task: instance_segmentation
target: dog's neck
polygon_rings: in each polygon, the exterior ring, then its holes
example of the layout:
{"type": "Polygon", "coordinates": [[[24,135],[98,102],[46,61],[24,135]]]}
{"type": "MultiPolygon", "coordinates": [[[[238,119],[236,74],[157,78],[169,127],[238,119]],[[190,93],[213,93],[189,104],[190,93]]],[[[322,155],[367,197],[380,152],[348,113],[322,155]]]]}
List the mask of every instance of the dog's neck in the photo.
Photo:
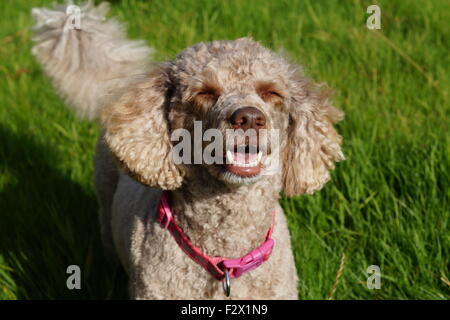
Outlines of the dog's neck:
{"type": "Polygon", "coordinates": [[[236,187],[228,187],[213,178],[205,172],[198,172],[181,188],[172,193],[172,204],[176,221],[194,245],[198,247],[205,253],[212,256],[220,256],[230,258],[240,257],[259,246],[265,240],[266,234],[272,223],[272,214],[277,205],[280,187],[280,176],[265,176],[253,184],[236,187]]]}

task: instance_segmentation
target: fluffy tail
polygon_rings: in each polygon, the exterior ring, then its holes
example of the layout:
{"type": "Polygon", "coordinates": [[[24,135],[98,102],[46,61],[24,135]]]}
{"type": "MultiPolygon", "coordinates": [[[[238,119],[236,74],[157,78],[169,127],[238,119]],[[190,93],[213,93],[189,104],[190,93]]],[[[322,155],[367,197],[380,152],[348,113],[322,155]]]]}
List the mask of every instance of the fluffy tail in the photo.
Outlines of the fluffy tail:
{"type": "Polygon", "coordinates": [[[94,7],[90,1],[80,6],[74,6],[70,0],[63,5],[56,5],[52,9],[42,8],[32,8],[32,14],[37,22],[33,29],[35,45],[32,50],[33,54],[42,65],[44,70],[52,79],[61,94],[80,117],[91,119],[98,117],[101,108],[111,100],[121,90],[140,78],[148,68],[150,49],[141,41],[132,41],[126,39],[124,27],[114,19],[106,19],[105,16],[109,10],[109,6],[106,2],[94,7]]]}

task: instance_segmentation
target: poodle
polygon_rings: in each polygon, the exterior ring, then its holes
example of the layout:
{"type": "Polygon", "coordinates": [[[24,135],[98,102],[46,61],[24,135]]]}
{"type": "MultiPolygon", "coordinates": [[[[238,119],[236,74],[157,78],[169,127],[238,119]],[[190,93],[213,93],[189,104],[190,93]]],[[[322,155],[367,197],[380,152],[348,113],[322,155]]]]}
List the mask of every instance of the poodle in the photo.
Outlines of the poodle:
{"type": "Polygon", "coordinates": [[[281,193],[290,196],[310,194],[320,189],[330,178],[329,172],[337,161],[345,159],[341,150],[341,137],[332,125],[342,119],[344,113],[330,104],[328,90],[308,79],[300,68],[250,38],[199,43],[184,50],[171,61],[155,64],[149,57],[152,51],[143,42],[128,40],[122,25],[117,20],[104,18],[109,8],[106,4],[95,6],[89,3],[79,7],[68,3],[50,8],[35,8],[32,12],[35,19],[33,53],[66,101],[81,117],[100,120],[101,132],[96,149],[94,178],[99,206],[102,239],[106,250],[122,264],[128,275],[130,296],[134,299],[298,299],[297,276],[286,217],[278,201],[281,193]],[[173,135],[181,130],[194,135],[199,132],[203,137],[210,128],[223,135],[215,151],[225,155],[214,155],[215,163],[188,161],[208,144],[204,140],[197,144],[195,139],[184,145],[193,147],[193,154],[185,149],[180,154],[185,161],[176,161],[175,150],[179,151],[173,135]],[[231,131],[240,132],[231,144],[225,133],[231,131]],[[248,132],[256,132],[256,140],[244,135],[248,132]],[[268,132],[277,132],[275,140],[268,132]]]}

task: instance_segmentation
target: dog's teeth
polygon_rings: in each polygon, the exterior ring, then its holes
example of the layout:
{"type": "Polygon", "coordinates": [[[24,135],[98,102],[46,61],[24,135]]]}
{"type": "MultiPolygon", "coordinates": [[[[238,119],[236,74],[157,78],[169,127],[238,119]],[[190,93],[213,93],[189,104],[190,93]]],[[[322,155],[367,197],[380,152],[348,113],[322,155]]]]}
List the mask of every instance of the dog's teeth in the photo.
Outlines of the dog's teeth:
{"type": "Polygon", "coordinates": [[[229,150],[227,150],[226,155],[227,159],[230,165],[231,164],[235,164],[233,155],[231,151],[229,150]]]}
{"type": "Polygon", "coordinates": [[[245,161],[245,155],[241,154],[238,154],[236,159],[232,151],[228,150],[226,152],[227,163],[233,165],[241,167],[253,167],[257,166],[260,162],[262,158],[263,154],[262,151],[258,152],[256,159],[254,161],[247,163],[245,161]]]}
{"type": "Polygon", "coordinates": [[[252,161],[254,162],[246,163],[237,163],[238,166],[243,167],[254,167],[258,165],[258,162],[256,161],[252,161]]]}
{"type": "Polygon", "coordinates": [[[255,162],[259,163],[261,160],[263,155],[262,151],[259,151],[257,157],[257,161],[255,162]]]}

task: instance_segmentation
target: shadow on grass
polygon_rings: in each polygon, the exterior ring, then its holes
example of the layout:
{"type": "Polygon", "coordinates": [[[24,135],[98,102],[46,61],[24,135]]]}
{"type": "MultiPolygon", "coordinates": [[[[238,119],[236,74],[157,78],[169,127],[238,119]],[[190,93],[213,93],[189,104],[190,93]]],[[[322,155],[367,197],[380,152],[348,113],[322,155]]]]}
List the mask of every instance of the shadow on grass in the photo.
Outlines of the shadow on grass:
{"type": "Polygon", "coordinates": [[[127,298],[126,276],[120,267],[109,263],[104,256],[102,248],[97,217],[97,206],[94,192],[73,182],[68,176],[61,173],[52,163],[57,163],[58,156],[50,146],[35,141],[32,136],[14,134],[0,127],[0,252],[9,267],[13,269],[11,273],[16,286],[15,296],[20,299],[112,299],[127,298]],[[78,265],[81,269],[81,290],[68,290],[66,284],[67,276],[66,270],[69,265],[78,265]]]}

